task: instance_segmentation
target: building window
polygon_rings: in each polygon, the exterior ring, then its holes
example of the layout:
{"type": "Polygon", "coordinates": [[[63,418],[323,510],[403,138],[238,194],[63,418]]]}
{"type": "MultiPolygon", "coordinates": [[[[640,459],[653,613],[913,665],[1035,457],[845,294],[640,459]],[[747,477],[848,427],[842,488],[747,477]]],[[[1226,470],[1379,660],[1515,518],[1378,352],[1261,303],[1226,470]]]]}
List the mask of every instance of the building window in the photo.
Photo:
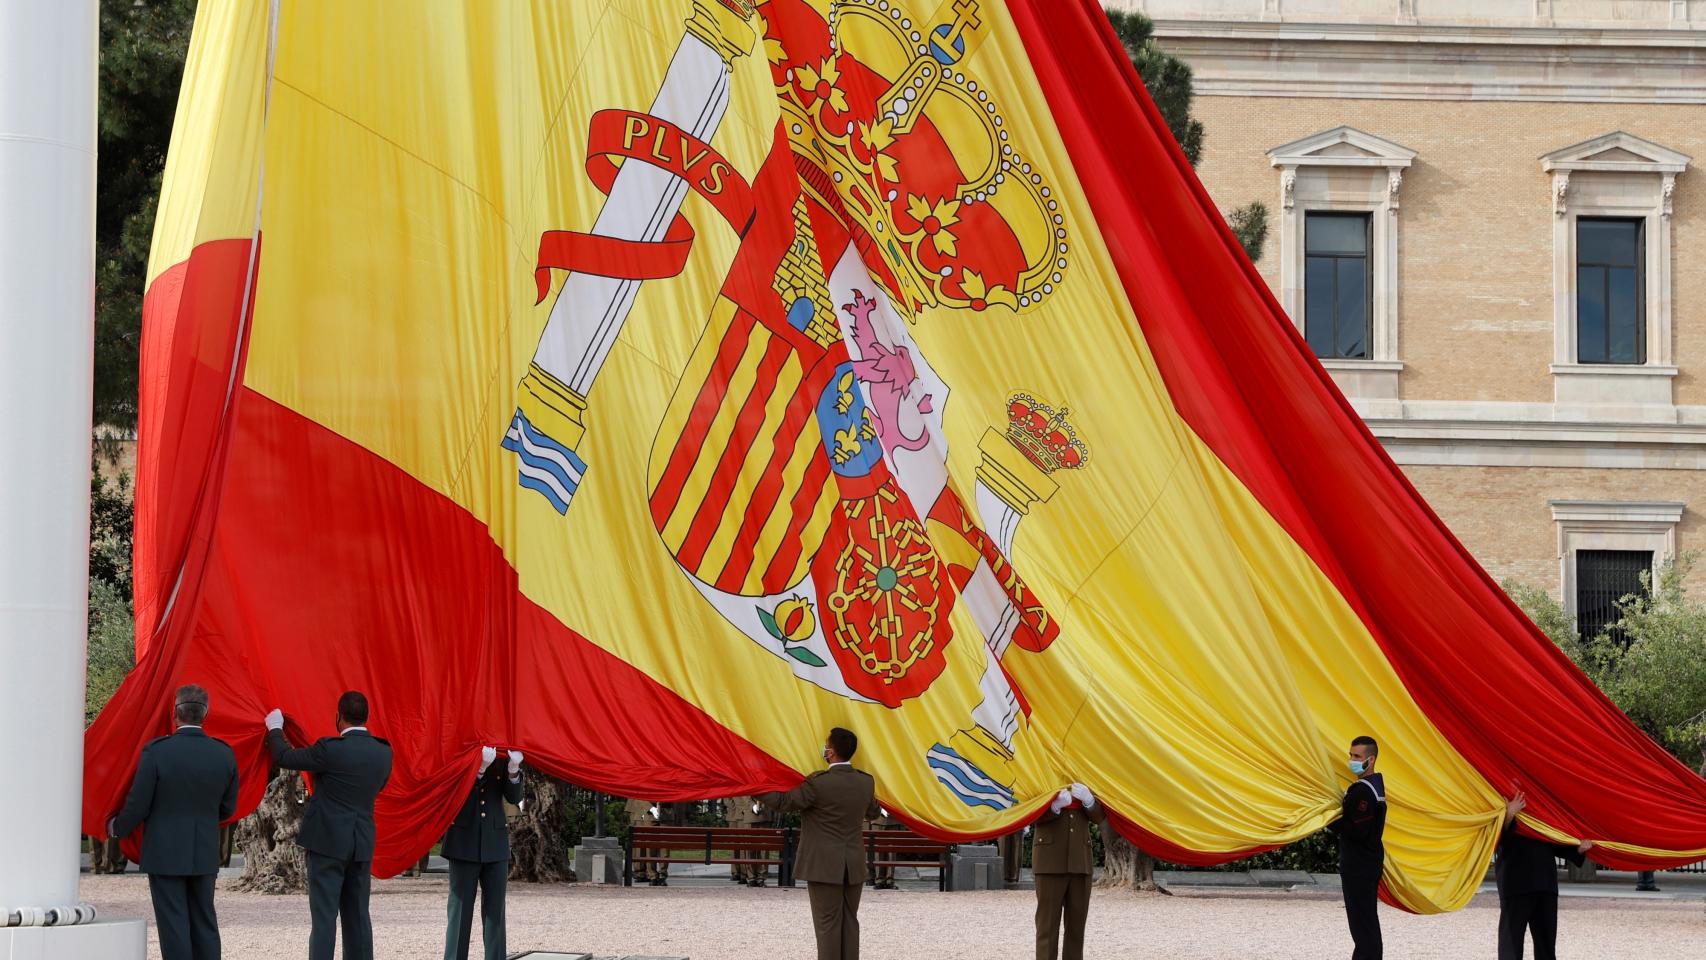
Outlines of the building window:
{"type": "Polygon", "coordinates": [[[1370,219],[1368,214],[1308,213],[1305,226],[1305,337],[1318,357],[1336,359],[1367,359],[1369,354],[1371,302],[1370,219]]]}
{"type": "Polygon", "coordinates": [[[1621,641],[1625,639],[1615,625],[1620,618],[1618,602],[1631,595],[1646,595],[1651,583],[1643,583],[1643,574],[1651,575],[1654,555],[1652,551],[1630,550],[1581,550],[1576,553],[1576,604],[1578,631],[1583,642],[1592,640],[1608,629],[1614,639],[1621,641]]]}
{"type": "Polygon", "coordinates": [[[1576,303],[1578,364],[1644,364],[1646,360],[1646,324],[1643,239],[1644,220],[1582,217],[1576,222],[1576,303]]]}
{"type": "Polygon", "coordinates": [[[1275,246],[1279,256],[1279,298],[1288,315],[1340,389],[1364,416],[1401,416],[1398,271],[1400,200],[1405,174],[1416,157],[1415,151],[1363,131],[1341,125],[1271,149],[1267,156],[1279,175],[1280,214],[1275,246]]]}

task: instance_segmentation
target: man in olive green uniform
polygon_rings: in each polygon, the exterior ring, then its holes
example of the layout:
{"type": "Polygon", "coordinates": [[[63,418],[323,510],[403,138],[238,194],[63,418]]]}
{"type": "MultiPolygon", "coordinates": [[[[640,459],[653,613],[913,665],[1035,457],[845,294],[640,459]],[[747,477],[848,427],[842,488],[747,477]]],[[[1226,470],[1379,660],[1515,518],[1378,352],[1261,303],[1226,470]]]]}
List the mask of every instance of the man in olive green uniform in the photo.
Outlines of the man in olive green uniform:
{"type": "Polygon", "coordinates": [[[837,728],[831,730],[822,753],[830,767],[812,774],[791,792],[763,794],[764,805],[780,812],[801,813],[800,844],[795,856],[794,875],[807,883],[816,934],[818,960],[859,960],[859,930],[857,912],[866,876],[863,836],[863,822],[879,815],[872,776],[851,766],[850,762],[857,748],[857,737],[848,730],[837,728]]]}
{"type": "MultiPolygon", "coordinates": [[[[770,829],[779,826],[777,813],[759,802],[760,797],[752,796],[741,799],[746,809],[752,813],[752,827],[770,829]]],[[[748,885],[758,887],[766,886],[771,869],[767,866],[753,866],[748,868],[748,885]]],[[[777,851],[752,851],[753,858],[766,857],[779,860],[780,855],[777,851]]]]}
{"type": "MultiPolygon", "coordinates": [[[[744,797],[729,797],[723,801],[724,818],[729,828],[748,829],[753,825],[754,817],[751,801],[744,797]]],[[[735,862],[730,868],[731,880],[736,883],[747,883],[753,874],[752,867],[735,862]]],[[[734,854],[736,860],[749,859],[750,851],[737,850],[734,854]]]]}
{"type": "Polygon", "coordinates": [[[124,807],[107,823],[109,836],[119,838],[144,825],[140,868],[148,874],[162,960],[218,960],[222,949],[214,906],[215,883],[220,864],[220,823],[234,814],[238,795],[238,771],[232,750],[222,741],[206,736],[202,727],[210,703],[205,689],[193,684],[178,688],[174,704],[175,733],[152,740],[144,747],[124,807]]]}
{"type": "Polygon", "coordinates": [[[1037,897],[1036,930],[1036,960],[1081,960],[1094,864],[1090,824],[1107,820],[1105,812],[1085,785],[1074,784],[1060,792],[1034,826],[1032,859],[1037,897]],[[1064,916],[1065,928],[1064,943],[1059,933],[1064,916]]]}
{"type": "MultiPolygon", "coordinates": [[[[627,799],[626,806],[631,828],[645,827],[655,825],[655,818],[652,812],[654,805],[651,801],[636,799],[627,799]]],[[[652,875],[652,864],[641,862],[634,862],[632,869],[632,878],[635,883],[650,883],[652,875]]],[[[652,855],[652,851],[635,847],[633,853],[635,857],[652,855]]]]}
{"type": "Polygon", "coordinates": [[[1003,880],[1006,887],[1012,888],[1019,882],[1021,874],[1025,831],[1020,829],[999,838],[997,843],[1003,862],[1003,880]]]}
{"type": "Polygon", "coordinates": [[[449,867],[449,884],[445,960],[467,960],[471,936],[475,890],[479,887],[485,960],[503,960],[507,957],[504,909],[510,846],[504,803],[520,804],[523,792],[520,751],[507,751],[507,769],[496,768],[497,749],[488,745],[482,748],[481,764],[472,791],[444,836],[440,850],[449,867]]]}
{"type": "Polygon", "coordinates": [[[368,700],[358,691],[347,691],[338,700],[336,724],[340,736],[320,739],[310,746],[292,749],[283,731],[284,717],[277,708],[266,715],[267,743],[276,767],[313,773],[313,791],[296,842],[306,850],[311,924],[309,960],[332,960],[338,922],[342,922],[344,960],[373,960],[373,945],[369,908],[370,874],[375,845],[374,801],[389,779],[393,757],[388,742],[367,732],[368,700]]]}
{"type": "MultiPolygon", "coordinates": [[[[874,889],[896,889],[894,866],[890,865],[898,856],[892,853],[878,853],[875,857],[874,889]]],[[[871,821],[869,829],[887,831],[905,830],[905,825],[888,813],[886,809],[880,809],[876,818],[871,821]]]]}

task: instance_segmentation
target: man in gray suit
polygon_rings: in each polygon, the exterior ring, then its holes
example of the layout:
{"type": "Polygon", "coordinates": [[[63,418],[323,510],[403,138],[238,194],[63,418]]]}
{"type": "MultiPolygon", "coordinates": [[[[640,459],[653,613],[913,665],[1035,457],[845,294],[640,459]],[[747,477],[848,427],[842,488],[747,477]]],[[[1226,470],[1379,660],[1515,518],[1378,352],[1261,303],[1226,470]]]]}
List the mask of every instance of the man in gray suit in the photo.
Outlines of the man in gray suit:
{"type": "Polygon", "coordinates": [[[313,773],[313,792],[296,842],[307,851],[311,930],[309,945],[309,960],[332,960],[338,920],[341,916],[344,941],[343,960],[373,960],[371,923],[368,909],[371,865],[375,848],[374,800],[387,782],[392,768],[392,751],[386,740],[371,736],[367,729],[368,701],[362,693],[350,690],[339,698],[336,723],[340,736],[320,739],[309,747],[292,749],[283,732],[284,716],[276,708],[266,716],[268,748],[277,767],[313,773]]]}
{"type": "Polygon", "coordinates": [[[800,845],[795,855],[794,876],[807,882],[820,960],[859,960],[859,929],[857,912],[866,876],[863,823],[880,815],[872,777],[849,763],[857,748],[857,737],[847,729],[833,728],[822,751],[829,768],[814,773],[791,792],[765,794],[759,799],[773,810],[801,813],[800,845]]]}
{"type": "Polygon", "coordinates": [[[148,873],[162,960],[219,960],[221,945],[214,905],[215,882],[220,864],[220,823],[234,815],[238,794],[238,772],[233,752],[224,742],[206,736],[202,728],[209,707],[208,693],[193,683],[177,689],[173,710],[176,732],[145,744],[125,804],[108,823],[109,836],[122,837],[144,825],[140,867],[148,873]]]}
{"type": "Polygon", "coordinates": [[[507,751],[507,769],[494,765],[498,754],[495,746],[482,747],[481,765],[472,791],[442,840],[441,852],[450,867],[445,960],[468,960],[476,886],[479,892],[485,960],[503,960],[507,957],[504,909],[508,868],[511,854],[504,802],[519,805],[523,799],[522,754],[518,751],[507,751]]]}

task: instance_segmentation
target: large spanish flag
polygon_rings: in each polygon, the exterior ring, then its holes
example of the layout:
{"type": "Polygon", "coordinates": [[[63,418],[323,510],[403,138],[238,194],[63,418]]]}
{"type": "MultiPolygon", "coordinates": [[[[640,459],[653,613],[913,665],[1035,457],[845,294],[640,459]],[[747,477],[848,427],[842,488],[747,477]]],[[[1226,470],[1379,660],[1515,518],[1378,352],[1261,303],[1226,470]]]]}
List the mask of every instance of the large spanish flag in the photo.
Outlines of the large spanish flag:
{"type": "Polygon", "coordinates": [[[1091,0],[587,0],[531,3],[202,0],[175,124],[145,303],[136,565],[138,667],[88,734],[85,828],[96,835],[123,792],[140,742],[164,730],[171,687],[197,681],[214,693],[210,728],[239,751],[246,813],[266,786],[261,715],[281,705],[296,737],[329,734],[337,693],[362,688],[399,761],[380,808],[378,873],[393,873],[435,843],[468,789],[482,743],[515,747],[548,773],[615,794],[670,800],[739,795],[796,783],[832,724],[854,728],[887,806],[939,837],[989,837],[1029,820],[1068,781],[1089,783],[1136,842],[1174,861],[1217,862],[1306,837],[1336,816],[1350,737],[1375,734],[1390,794],[1386,895],[1417,912],[1461,907],[1481,883],[1508,795],[1528,791],[1525,828],[1547,838],[1593,838],[1611,865],[1654,866],[1706,857],[1706,784],[1638,732],[1509,602],[1432,514],[1334,389],[1226,231],[1091,0]]]}

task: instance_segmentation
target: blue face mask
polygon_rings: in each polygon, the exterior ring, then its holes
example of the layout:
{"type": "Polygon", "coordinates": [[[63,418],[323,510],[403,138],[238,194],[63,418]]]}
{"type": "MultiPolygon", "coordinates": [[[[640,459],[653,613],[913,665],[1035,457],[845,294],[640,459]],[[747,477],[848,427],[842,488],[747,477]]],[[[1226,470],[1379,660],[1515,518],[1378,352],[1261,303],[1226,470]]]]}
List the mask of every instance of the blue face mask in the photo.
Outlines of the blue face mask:
{"type": "Polygon", "coordinates": [[[1355,775],[1360,776],[1366,771],[1366,765],[1364,761],[1352,759],[1348,761],[1349,770],[1355,775]]]}

